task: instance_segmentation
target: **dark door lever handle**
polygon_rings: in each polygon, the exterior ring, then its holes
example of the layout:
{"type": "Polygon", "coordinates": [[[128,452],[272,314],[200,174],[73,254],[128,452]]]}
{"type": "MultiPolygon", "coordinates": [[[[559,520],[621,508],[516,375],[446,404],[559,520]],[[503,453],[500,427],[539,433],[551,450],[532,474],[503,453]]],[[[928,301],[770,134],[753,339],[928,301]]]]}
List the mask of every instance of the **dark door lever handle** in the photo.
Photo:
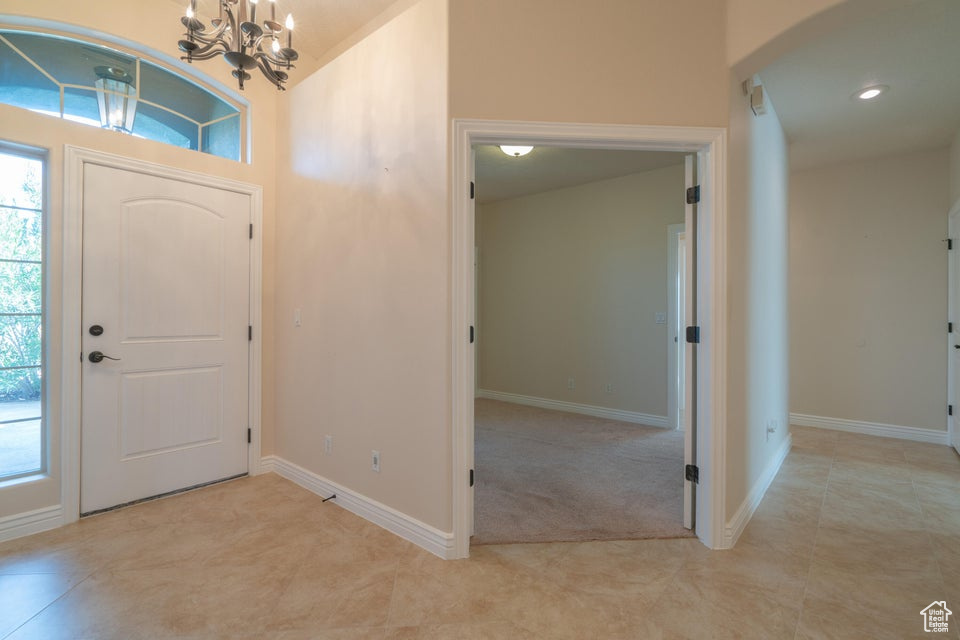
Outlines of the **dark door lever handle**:
{"type": "Polygon", "coordinates": [[[89,361],[93,363],[98,363],[105,359],[116,361],[121,359],[108,356],[104,354],[100,351],[91,351],[88,357],[89,361]]]}

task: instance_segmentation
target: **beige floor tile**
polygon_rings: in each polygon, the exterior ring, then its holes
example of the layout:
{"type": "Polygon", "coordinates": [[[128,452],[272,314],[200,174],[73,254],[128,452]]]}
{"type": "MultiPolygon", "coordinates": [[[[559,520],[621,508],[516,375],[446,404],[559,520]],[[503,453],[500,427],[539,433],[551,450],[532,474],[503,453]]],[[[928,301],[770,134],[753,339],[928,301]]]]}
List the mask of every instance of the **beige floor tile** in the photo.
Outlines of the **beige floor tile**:
{"type": "Polygon", "coordinates": [[[267,568],[252,575],[243,568],[214,569],[178,568],[141,571],[99,572],[89,577],[20,628],[11,637],[18,640],[25,638],[45,638],[49,640],[80,638],[155,638],[198,635],[241,634],[263,630],[289,578],[281,572],[267,568]]]}
{"type": "Polygon", "coordinates": [[[61,597],[82,580],[84,576],[52,574],[14,574],[10,575],[0,575],[0,638],[5,637],[61,597]]]}
{"type": "Polygon", "coordinates": [[[866,616],[911,621],[927,604],[942,597],[944,589],[939,571],[927,564],[914,570],[907,569],[898,572],[864,574],[853,568],[839,566],[831,560],[814,560],[811,565],[803,607],[814,606],[819,608],[833,602],[857,611],[866,616]]]}
{"type": "MultiPolygon", "coordinates": [[[[694,539],[511,545],[474,547],[470,560],[444,561],[296,485],[271,474],[239,480],[93,517],[64,528],[0,544],[0,637],[51,640],[62,638],[301,640],[565,639],[710,638],[922,638],[920,610],[936,598],[960,604],[960,464],[949,450],[931,445],[795,428],[793,449],[733,551],[712,552],[694,539]]],[[[960,639],[956,622],[951,638],[960,639]]]]}
{"type": "Polygon", "coordinates": [[[846,606],[844,602],[820,601],[805,601],[796,636],[798,640],[858,640],[862,639],[879,640],[901,640],[920,639],[931,635],[923,632],[922,623],[918,609],[915,616],[888,617],[869,614],[856,607],[846,606]]]}

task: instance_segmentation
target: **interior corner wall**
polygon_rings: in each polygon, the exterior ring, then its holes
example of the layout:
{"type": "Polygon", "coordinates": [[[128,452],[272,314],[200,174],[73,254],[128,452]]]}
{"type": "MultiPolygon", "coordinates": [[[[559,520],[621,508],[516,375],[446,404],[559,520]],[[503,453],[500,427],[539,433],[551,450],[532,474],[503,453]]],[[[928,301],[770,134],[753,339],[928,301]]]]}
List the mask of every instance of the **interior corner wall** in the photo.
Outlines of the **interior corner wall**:
{"type": "Polygon", "coordinates": [[[667,226],[684,222],[684,166],[679,165],[478,206],[480,274],[478,352],[481,389],[576,403],[667,418],[667,325],[655,323],[656,312],[667,313],[667,226]],[[575,379],[575,389],[568,389],[568,378],[575,379]]]}
{"type": "Polygon", "coordinates": [[[938,430],[946,429],[946,342],[948,257],[942,240],[947,236],[949,201],[948,150],[940,149],[809,169],[791,174],[790,228],[791,411],[805,415],[938,430]]]}
{"type": "Polygon", "coordinates": [[[728,167],[728,337],[727,494],[726,515],[731,518],[768,471],[788,435],[789,379],[788,257],[788,150],[786,138],[773,105],[768,99],[766,115],[754,116],[747,99],[741,92],[738,78],[731,73],[728,167]],[[767,427],[772,421],[777,431],[768,436],[767,427]]]}
{"type": "Polygon", "coordinates": [[[278,129],[279,206],[277,276],[277,410],[276,455],[437,529],[451,531],[450,334],[450,224],[448,212],[447,19],[447,0],[421,0],[291,89],[282,101],[278,129]],[[371,470],[371,453],[375,449],[381,452],[381,473],[371,470]],[[324,454],[324,436],[332,435],[332,453],[324,454]],[[294,326],[293,310],[302,309],[302,326],[294,326]]]}
{"type": "Polygon", "coordinates": [[[658,125],[725,126],[727,118],[724,1],[674,0],[667,2],[616,0],[588,3],[577,0],[457,0],[450,3],[450,114],[452,118],[658,125]]]}
{"type": "Polygon", "coordinates": [[[952,207],[960,202],[960,129],[958,129],[951,146],[950,151],[949,169],[950,173],[950,201],[952,207]]]}
{"type": "MultiPolygon", "coordinates": [[[[273,422],[273,355],[274,205],[275,148],[273,141],[277,91],[270,83],[250,81],[245,92],[253,115],[250,142],[254,153],[251,165],[36,113],[0,103],[0,139],[48,150],[47,180],[48,246],[46,269],[48,364],[46,375],[48,388],[45,420],[51,436],[49,475],[41,481],[20,484],[2,490],[0,497],[0,517],[60,504],[60,396],[62,316],[62,269],[64,145],[70,145],[263,186],[262,377],[262,447],[267,454],[271,451],[273,422]]],[[[147,3],[118,3],[107,0],[87,0],[81,3],[58,0],[36,0],[20,3],[5,3],[0,9],[0,24],[4,24],[4,17],[57,22],[90,32],[119,38],[173,57],[179,56],[176,47],[183,7],[169,2],[147,3]]],[[[228,66],[213,61],[194,68],[227,86],[234,86],[228,66]]]]}

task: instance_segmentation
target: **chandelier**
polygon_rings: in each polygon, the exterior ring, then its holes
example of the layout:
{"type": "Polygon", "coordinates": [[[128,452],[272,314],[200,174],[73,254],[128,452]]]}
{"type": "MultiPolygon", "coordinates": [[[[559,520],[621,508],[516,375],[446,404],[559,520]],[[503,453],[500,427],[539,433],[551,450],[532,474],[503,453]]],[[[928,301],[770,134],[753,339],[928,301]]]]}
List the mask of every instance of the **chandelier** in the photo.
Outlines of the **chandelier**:
{"type": "Polygon", "coordinates": [[[292,15],[287,15],[285,27],[276,22],[276,11],[275,0],[270,0],[270,19],[263,21],[262,26],[257,23],[257,10],[258,0],[217,0],[219,7],[219,17],[211,20],[210,30],[196,15],[196,0],[191,0],[185,16],[181,18],[182,24],[187,28],[186,39],[178,42],[179,49],[186,54],[180,58],[191,64],[194,60],[206,60],[222,55],[225,61],[233,67],[232,75],[237,78],[240,90],[244,90],[244,82],[252,76],[247,72],[257,69],[281,91],[289,77],[287,71],[300,56],[292,47],[292,32],[294,25],[292,15]],[[281,36],[285,28],[287,36],[286,48],[281,46],[281,36]]]}

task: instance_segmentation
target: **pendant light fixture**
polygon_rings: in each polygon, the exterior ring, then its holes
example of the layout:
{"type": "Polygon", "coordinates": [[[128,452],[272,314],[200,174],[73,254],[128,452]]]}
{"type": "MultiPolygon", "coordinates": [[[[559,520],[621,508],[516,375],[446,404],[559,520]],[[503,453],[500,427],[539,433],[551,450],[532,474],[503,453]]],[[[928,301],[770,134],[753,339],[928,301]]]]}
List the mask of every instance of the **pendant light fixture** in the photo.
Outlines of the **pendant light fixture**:
{"type": "Polygon", "coordinates": [[[131,76],[120,68],[105,66],[97,66],[94,70],[97,76],[95,82],[101,127],[132,134],[137,104],[137,93],[131,76]]]}
{"type": "Polygon", "coordinates": [[[179,41],[178,46],[186,55],[180,58],[190,63],[196,60],[205,60],[221,56],[234,68],[232,74],[238,81],[239,89],[243,90],[245,81],[251,78],[249,71],[257,69],[281,91],[288,79],[288,72],[299,57],[298,52],[292,48],[293,17],[288,14],[284,26],[276,21],[276,0],[269,0],[270,16],[260,24],[256,21],[259,0],[217,0],[219,7],[219,16],[211,20],[210,30],[196,15],[196,0],[191,0],[185,16],[180,19],[187,30],[185,39],[179,41]],[[282,34],[286,31],[286,46],[282,46],[282,34]]]}

